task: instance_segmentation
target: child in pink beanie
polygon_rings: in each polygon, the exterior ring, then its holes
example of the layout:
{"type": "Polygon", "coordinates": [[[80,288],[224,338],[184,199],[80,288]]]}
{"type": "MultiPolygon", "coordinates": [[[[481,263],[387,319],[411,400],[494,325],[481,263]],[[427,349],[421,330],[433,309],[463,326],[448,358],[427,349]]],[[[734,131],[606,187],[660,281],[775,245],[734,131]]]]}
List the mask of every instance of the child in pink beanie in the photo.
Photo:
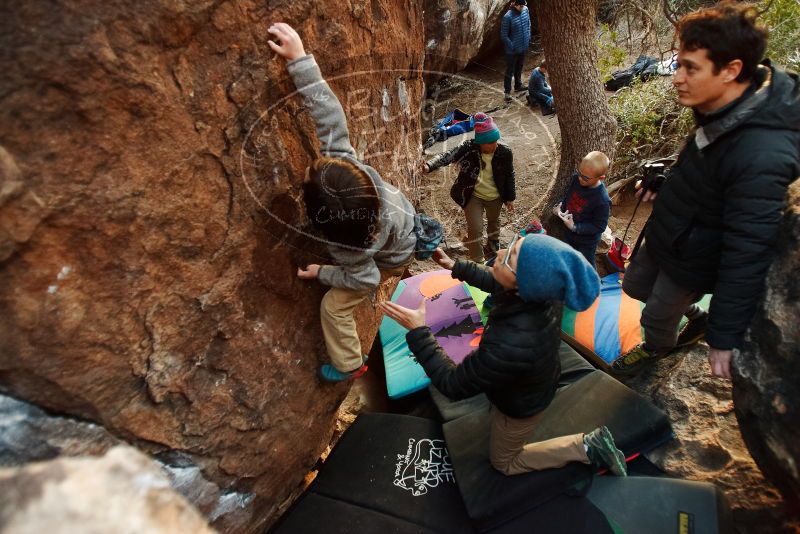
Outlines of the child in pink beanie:
{"type": "Polygon", "coordinates": [[[492,118],[484,113],[474,114],[474,138],[463,142],[451,150],[441,154],[422,164],[422,171],[427,173],[455,162],[460,163],[460,170],[457,178],[450,191],[451,198],[464,210],[467,226],[467,245],[471,260],[482,264],[486,256],[494,257],[499,247],[500,213],[503,205],[512,213],[515,196],[515,179],[512,150],[506,145],[499,143],[500,132],[492,118]],[[484,213],[487,221],[487,244],[483,246],[484,213]]]}

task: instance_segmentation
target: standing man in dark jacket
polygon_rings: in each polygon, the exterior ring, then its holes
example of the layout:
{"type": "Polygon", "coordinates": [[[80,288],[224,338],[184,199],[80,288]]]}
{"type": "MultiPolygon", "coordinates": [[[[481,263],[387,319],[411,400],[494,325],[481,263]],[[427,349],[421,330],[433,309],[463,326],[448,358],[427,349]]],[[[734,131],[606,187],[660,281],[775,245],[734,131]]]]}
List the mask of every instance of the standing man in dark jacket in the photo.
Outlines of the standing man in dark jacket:
{"type": "MultiPolygon", "coordinates": [[[[730,378],[731,350],[739,346],[754,313],[773,254],[777,230],[784,206],[787,187],[800,173],[800,82],[797,76],[771,67],[768,62],[759,66],[766,48],[766,32],[755,23],[755,8],[728,4],[687,14],[678,25],[680,46],[674,83],[681,104],[692,107],[697,124],[660,192],[645,232],[645,240],[625,274],[623,289],[631,296],[646,303],[642,316],[645,342],[614,362],[613,369],[620,374],[632,374],[678,347],[687,346],[704,337],[709,345],[709,363],[713,375],[730,378]],[[694,303],[705,293],[714,293],[708,314],[694,303]],[[677,328],[682,314],[691,319],[678,336],[677,328]]],[[[643,189],[644,201],[655,197],[657,192],[643,189]]]]}
{"type": "Polygon", "coordinates": [[[503,205],[512,213],[515,196],[515,176],[513,164],[513,153],[509,147],[499,143],[500,133],[492,118],[482,113],[475,113],[474,139],[466,141],[447,152],[440,154],[428,162],[422,162],[422,172],[427,173],[455,162],[460,163],[460,171],[450,193],[452,198],[464,211],[467,227],[467,245],[472,261],[483,263],[486,254],[493,258],[499,248],[500,214],[503,205]],[[486,214],[488,243],[486,247],[482,246],[484,212],[486,214]]]}
{"type": "Polygon", "coordinates": [[[507,250],[500,250],[495,265],[487,269],[472,262],[461,260],[455,262],[438,248],[433,258],[443,267],[452,270],[452,276],[492,294],[495,301],[478,348],[457,365],[448,357],[425,324],[425,301],[416,311],[391,302],[382,302],[381,307],[388,316],[410,330],[406,337],[410,349],[433,383],[443,394],[454,400],[466,398],[485,392],[492,405],[492,416],[489,459],[495,469],[507,475],[559,467],[573,461],[609,468],[614,474],[624,476],[626,472],[624,455],[616,447],[608,429],[603,426],[588,433],[563,436],[540,442],[527,443],[527,439],[540,420],[542,412],[554,398],[560,375],[559,349],[562,302],[573,309],[583,310],[591,306],[599,293],[599,278],[578,253],[564,243],[546,235],[529,235],[523,238],[516,236],[507,250]]]}
{"type": "Polygon", "coordinates": [[[511,101],[511,84],[513,75],[515,91],[523,91],[528,88],[522,85],[522,72],[525,53],[530,45],[531,33],[531,26],[529,12],[526,0],[513,0],[511,6],[503,18],[501,24],[501,36],[504,46],[507,64],[504,80],[505,101],[511,101]]]}

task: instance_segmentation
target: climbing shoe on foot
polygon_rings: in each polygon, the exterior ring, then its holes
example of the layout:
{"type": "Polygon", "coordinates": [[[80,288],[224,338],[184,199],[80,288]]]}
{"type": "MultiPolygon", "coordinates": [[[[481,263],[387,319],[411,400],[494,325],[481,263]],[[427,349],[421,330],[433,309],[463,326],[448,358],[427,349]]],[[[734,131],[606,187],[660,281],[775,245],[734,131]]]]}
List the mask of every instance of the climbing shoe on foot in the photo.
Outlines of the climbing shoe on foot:
{"type": "Polygon", "coordinates": [[[528,86],[526,85],[519,85],[521,86],[516,86],[514,89],[514,91],[519,92],[528,90],[528,86]]]}
{"type": "Polygon", "coordinates": [[[505,93],[504,97],[504,101],[507,102],[511,102],[512,100],[512,95],[509,93],[505,93]]]}
{"type": "Polygon", "coordinates": [[[681,348],[690,346],[696,344],[704,338],[705,333],[708,322],[708,313],[704,313],[694,320],[689,320],[680,331],[677,340],[676,346],[681,348]]]}
{"type": "Polygon", "coordinates": [[[587,455],[591,463],[598,467],[609,469],[611,473],[617,476],[627,476],[627,469],[624,455],[616,446],[612,435],[606,426],[601,426],[589,433],[585,434],[583,440],[587,450],[587,455]]]}
{"type": "Polygon", "coordinates": [[[614,361],[611,367],[612,374],[617,375],[631,376],[639,373],[643,368],[667,355],[669,352],[661,352],[655,351],[645,348],[642,342],[614,361]]]}
{"type": "Polygon", "coordinates": [[[362,365],[358,368],[349,372],[344,372],[337,370],[332,364],[324,364],[319,368],[317,373],[319,378],[323,381],[327,382],[334,383],[355,379],[366,373],[368,369],[367,362],[368,357],[364,355],[362,365]]]}

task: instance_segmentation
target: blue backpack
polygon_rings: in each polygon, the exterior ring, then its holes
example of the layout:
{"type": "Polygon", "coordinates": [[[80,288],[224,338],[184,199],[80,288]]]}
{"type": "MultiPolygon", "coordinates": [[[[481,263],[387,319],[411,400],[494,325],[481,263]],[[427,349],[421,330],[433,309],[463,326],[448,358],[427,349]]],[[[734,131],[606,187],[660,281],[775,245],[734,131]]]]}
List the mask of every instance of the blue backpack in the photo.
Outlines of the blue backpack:
{"type": "Polygon", "coordinates": [[[443,227],[439,221],[422,213],[417,213],[414,217],[414,233],[416,237],[415,258],[419,260],[425,260],[430,258],[438,247],[443,239],[444,235],[443,227]]]}

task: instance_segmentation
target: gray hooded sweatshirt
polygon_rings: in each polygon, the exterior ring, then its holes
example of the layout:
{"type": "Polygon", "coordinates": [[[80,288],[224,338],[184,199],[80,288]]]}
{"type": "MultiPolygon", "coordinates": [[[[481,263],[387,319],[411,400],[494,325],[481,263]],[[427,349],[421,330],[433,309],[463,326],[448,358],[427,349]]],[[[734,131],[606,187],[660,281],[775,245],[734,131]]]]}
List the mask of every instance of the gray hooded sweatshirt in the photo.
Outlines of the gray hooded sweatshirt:
{"type": "Polygon", "coordinates": [[[396,268],[410,261],[416,245],[416,238],[413,232],[415,210],[406,197],[395,187],[383,181],[376,169],[357,160],[355,151],[350,142],[345,114],[338,99],[324,79],[312,54],[288,62],[287,68],[314,121],[323,156],[346,159],[358,166],[370,176],[380,196],[380,230],[375,240],[367,249],[328,244],[329,253],[337,265],[324,265],[319,272],[318,279],[323,283],[333,287],[357,290],[374,289],[380,282],[380,269],[396,268]]]}

